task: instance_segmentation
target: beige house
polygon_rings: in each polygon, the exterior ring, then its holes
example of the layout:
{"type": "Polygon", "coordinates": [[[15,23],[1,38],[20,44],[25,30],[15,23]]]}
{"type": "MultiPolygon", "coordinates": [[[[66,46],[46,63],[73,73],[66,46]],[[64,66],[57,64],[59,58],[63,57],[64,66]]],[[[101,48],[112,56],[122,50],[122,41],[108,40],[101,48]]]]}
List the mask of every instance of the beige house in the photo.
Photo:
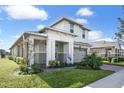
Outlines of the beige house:
{"type": "Polygon", "coordinates": [[[64,62],[69,63],[80,62],[85,55],[90,52],[90,45],[88,42],[88,33],[90,30],[82,25],[83,24],[78,23],[73,20],[63,17],[62,17],[54,23],[49,26],[44,28],[39,31],[33,32],[27,32],[23,33],[11,47],[10,49],[13,56],[18,56],[25,57],[29,59],[29,65],[31,65],[35,63],[37,63],[47,67],[49,66],[49,61],[52,60],[57,60],[57,62],[64,62]]]}
{"type": "Polygon", "coordinates": [[[98,54],[97,55],[106,57],[117,56],[122,56],[123,54],[123,50],[120,50],[118,45],[117,42],[103,41],[97,41],[92,43],[92,48],[91,46],[90,52],[94,52],[98,54]]]}

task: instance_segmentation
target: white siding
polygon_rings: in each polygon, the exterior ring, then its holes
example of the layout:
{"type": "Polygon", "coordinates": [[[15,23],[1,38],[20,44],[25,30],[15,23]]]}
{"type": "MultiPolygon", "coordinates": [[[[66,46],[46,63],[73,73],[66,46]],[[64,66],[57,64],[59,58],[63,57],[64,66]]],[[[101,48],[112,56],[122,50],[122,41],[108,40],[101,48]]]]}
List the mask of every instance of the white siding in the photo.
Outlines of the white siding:
{"type": "Polygon", "coordinates": [[[18,56],[18,50],[16,45],[14,48],[13,46],[13,56],[18,56]]]}
{"type": "Polygon", "coordinates": [[[66,32],[70,32],[70,25],[68,21],[63,21],[65,20],[62,21],[59,23],[53,26],[53,28],[56,28],[62,30],[66,32]]]}
{"type": "MultiPolygon", "coordinates": [[[[88,41],[88,31],[85,30],[84,32],[81,28],[81,27],[78,26],[80,25],[74,24],[74,32],[77,36],[77,38],[76,36],[74,41],[78,42],[82,42],[87,43],[88,41]],[[83,32],[85,34],[85,38],[83,40],[82,36],[83,32]]],[[[53,26],[53,28],[56,28],[62,30],[66,32],[70,32],[70,23],[67,21],[64,20],[59,23],[53,26]]]]}
{"type": "Polygon", "coordinates": [[[74,38],[76,39],[74,41],[78,42],[82,42],[87,43],[88,41],[88,31],[82,30],[78,25],[74,25],[74,33],[78,36],[74,38]],[[85,38],[82,38],[82,34],[84,33],[85,34],[85,38]]]}

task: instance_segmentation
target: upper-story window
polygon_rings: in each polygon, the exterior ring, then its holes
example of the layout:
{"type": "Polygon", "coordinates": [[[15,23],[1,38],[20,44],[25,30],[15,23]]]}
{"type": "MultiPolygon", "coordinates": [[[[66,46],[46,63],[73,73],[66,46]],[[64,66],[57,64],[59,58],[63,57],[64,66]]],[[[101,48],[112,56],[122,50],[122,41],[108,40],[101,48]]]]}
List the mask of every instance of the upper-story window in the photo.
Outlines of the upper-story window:
{"type": "Polygon", "coordinates": [[[70,32],[73,33],[74,31],[74,24],[71,24],[70,22],[70,32]]]}
{"type": "Polygon", "coordinates": [[[82,34],[82,38],[85,39],[85,31],[83,31],[82,34]]]}

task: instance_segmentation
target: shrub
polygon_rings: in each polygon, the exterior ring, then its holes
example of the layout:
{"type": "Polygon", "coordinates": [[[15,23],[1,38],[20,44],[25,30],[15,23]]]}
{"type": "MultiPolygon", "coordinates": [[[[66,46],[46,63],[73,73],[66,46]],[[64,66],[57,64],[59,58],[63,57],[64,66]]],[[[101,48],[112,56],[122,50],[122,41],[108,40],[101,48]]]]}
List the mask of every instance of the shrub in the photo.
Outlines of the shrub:
{"type": "Polygon", "coordinates": [[[15,62],[20,65],[21,64],[25,64],[26,66],[28,62],[27,58],[20,57],[10,56],[8,58],[9,60],[13,60],[15,62]]]}
{"type": "Polygon", "coordinates": [[[97,56],[95,53],[90,54],[92,55],[87,55],[84,59],[84,63],[88,66],[89,66],[93,69],[100,69],[100,67],[102,64],[102,58],[97,56]]]}
{"type": "Polygon", "coordinates": [[[13,61],[16,62],[16,58],[17,57],[13,56],[13,61]]]}
{"type": "Polygon", "coordinates": [[[60,66],[63,67],[67,66],[68,65],[64,62],[60,62],[60,66]]]}
{"type": "Polygon", "coordinates": [[[15,60],[16,63],[19,64],[19,57],[16,57],[15,60]]]}
{"type": "Polygon", "coordinates": [[[1,54],[1,58],[5,58],[5,54],[1,54]]]}
{"type": "Polygon", "coordinates": [[[90,69],[92,68],[88,66],[76,65],[76,69],[90,69]]]}
{"type": "Polygon", "coordinates": [[[27,58],[23,58],[23,60],[21,60],[21,63],[24,64],[28,64],[28,59],[27,58]]]}
{"type": "Polygon", "coordinates": [[[118,58],[117,57],[113,57],[111,60],[111,63],[117,63],[118,62],[118,58]]]}
{"type": "Polygon", "coordinates": [[[102,61],[108,61],[108,57],[101,57],[102,59],[102,61]]]}
{"type": "Polygon", "coordinates": [[[39,73],[43,71],[40,66],[40,65],[35,63],[31,66],[33,70],[34,75],[35,73],[39,73]]]}
{"type": "Polygon", "coordinates": [[[50,67],[54,67],[58,65],[57,64],[56,60],[50,60],[49,63],[50,67]]]}
{"type": "Polygon", "coordinates": [[[108,60],[106,61],[111,62],[112,58],[113,57],[108,57],[108,60]]]}
{"type": "Polygon", "coordinates": [[[19,70],[20,68],[21,73],[26,74],[28,74],[28,69],[29,71],[27,63],[29,61],[25,58],[21,57],[9,56],[9,58],[8,56],[9,60],[13,60],[15,62],[19,65],[19,70]]]}
{"type": "Polygon", "coordinates": [[[87,62],[78,62],[80,63],[75,63],[77,69],[92,69],[85,63],[87,62]]]}
{"type": "Polygon", "coordinates": [[[28,73],[28,69],[27,65],[25,65],[21,64],[19,67],[21,72],[25,72],[28,73]]]}
{"type": "Polygon", "coordinates": [[[19,64],[27,64],[28,60],[26,58],[20,57],[16,57],[16,63],[19,64]]]}
{"type": "Polygon", "coordinates": [[[119,63],[120,61],[124,61],[124,58],[123,57],[119,57],[118,59],[119,63]]]}
{"type": "Polygon", "coordinates": [[[13,56],[8,56],[9,61],[10,60],[13,60],[13,56]]]}

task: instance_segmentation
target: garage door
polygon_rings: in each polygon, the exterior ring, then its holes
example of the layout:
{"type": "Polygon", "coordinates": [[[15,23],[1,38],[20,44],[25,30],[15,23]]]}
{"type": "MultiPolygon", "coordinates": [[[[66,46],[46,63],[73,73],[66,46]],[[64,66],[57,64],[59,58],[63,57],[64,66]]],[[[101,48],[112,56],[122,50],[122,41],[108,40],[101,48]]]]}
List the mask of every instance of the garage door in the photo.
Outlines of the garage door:
{"type": "Polygon", "coordinates": [[[83,49],[75,48],[74,49],[74,62],[81,62],[84,57],[85,57],[87,53],[87,49],[81,48],[83,49]]]}

